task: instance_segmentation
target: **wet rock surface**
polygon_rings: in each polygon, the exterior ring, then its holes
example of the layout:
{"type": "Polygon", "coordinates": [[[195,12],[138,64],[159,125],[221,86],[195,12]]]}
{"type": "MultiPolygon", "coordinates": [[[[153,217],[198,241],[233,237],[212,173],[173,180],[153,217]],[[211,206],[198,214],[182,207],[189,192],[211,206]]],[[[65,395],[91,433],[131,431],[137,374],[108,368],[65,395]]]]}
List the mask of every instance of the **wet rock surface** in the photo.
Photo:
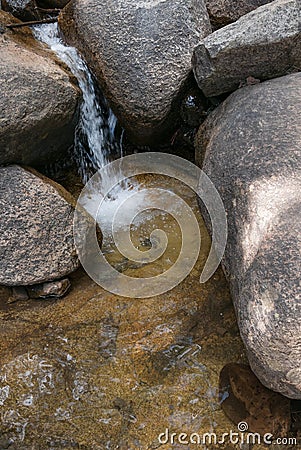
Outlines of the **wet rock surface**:
{"type": "MultiPolygon", "coordinates": [[[[78,102],[80,101],[80,92],[69,72],[56,58],[53,53],[40,44],[36,42],[28,28],[16,31],[6,29],[4,33],[0,34],[0,49],[1,53],[0,76],[0,164],[15,163],[34,165],[50,163],[59,156],[66,153],[73,141],[77,115],[78,102]]],[[[0,11],[0,22],[4,26],[9,23],[18,22],[10,14],[0,11]]]]}
{"type": "Polygon", "coordinates": [[[39,13],[37,8],[37,4],[35,0],[1,0],[1,6],[3,10],[11,14],[15,17],[23,21],[39,20],[40,18],[39,13]]]}
{"type": "Polygon", "coordinates": [[[269,433],[275,436],[284,437],[288,437],[291,426],[291,407],[289,399],[264,387],[253,373],[249,366],[238,364],[228,364],[222,370],[220,376],[220,394],[222,401],[222,407],[227,416],[237,424],[243,421],[247,423],[249,431],[263,435],[269,433]]]}
{"type": "Polygon", "coordinates": [[[301,305],[299,292],[300,262],[300,139],[301,125],[299,111],[301,95],[301,74],[297,73],[241,89],[230,96],[207,120],[200,128],[196,142],[197,149],[196,154],[197,160],[216,186],[223,200],[227,213],[229,230],[227,246],[223,262],[224,270],[229,280],[237,314],[239,328],[247,350],[251,368],[264,385],[291,398],[301,399],[300,342],[301,305]]]}
{"type": "Polygon", "coordinates": [[[209,113],[211,104],[207,101],[203,95],[197,87],[189,89],[186,94],[182,102],[180,112],[181,118],[184,124],[191,128],[195,128],[199,126],[205,119],[209,113]]]}
{"type": "Polygon", "coordinates": [[[116,2],[113,9],[110,1],[101,1],[82,0],[69,3],[60,16],[59,24],[68,42],[78,47],[89,64],[118,118],[129,134],[132,141],[140,145],[152,145],[158,140],[172,136],[177,118],[177,102],[181,102],[181,96],[191,72],[191,58],[194,47],[200,40],[211,32],[209,17],[203,0],[188,0],[142,1],[134,2],[128,1],[116,2]]]}
{"type": "Polygon", "coordinates": [[[15,286],[31,285],[60,278],[78,268],[78,261],[73,240],[73,223],[74,201],[68,192],[58,185],[45,177],[18,166],[0,167],[0,218],[0,284],[15,286]]]}
{"type": "Polygon", "coordinates": [[[234,22],[244,15],[261,6],[271,2],[271,0],[209,0],[205,0],[206,6],[209,14],[210,20],[212,24],[215,29],[220,28],[234,22]]]}
{"type": "Polygon", "coordinates": [[[236,90],[242,82],[250,76],[263,80],[282,76],[301,69],[301,42],[300,19],[300,5],[298,0],[276,0],[259,8],[244,16],[236,22],[216,31],[203,40],[195,49],[193,59],[193,68],[196,79],[201,90],[209,97],[236,90]]]}

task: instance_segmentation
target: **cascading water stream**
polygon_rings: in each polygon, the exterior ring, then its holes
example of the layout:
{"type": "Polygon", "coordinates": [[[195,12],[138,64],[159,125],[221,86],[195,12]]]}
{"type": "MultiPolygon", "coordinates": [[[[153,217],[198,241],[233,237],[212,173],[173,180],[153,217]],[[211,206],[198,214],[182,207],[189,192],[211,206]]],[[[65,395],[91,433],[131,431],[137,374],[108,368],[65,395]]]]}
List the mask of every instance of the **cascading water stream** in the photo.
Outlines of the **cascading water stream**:
{"type": "Polygon", "coordinates": [[[121,146],[118,142],[115,136],[116,126],[117,120],[113,113],[108,106],[104,97],[97,94],[92,75],[87,65],[78,52],[76,48],[66,45],[60,37],[57,23],[45,24],[33,27],[33,31],[36,38],[49,46],[54,52],[69,68],[78,81],[79,86],[82,92],[83,98],[80,110],[80,115],[75,136],[75,155],[82,181],[86,183],[92,174],[91,169],[95,171],[104,167],[110,160],[110,154],[122,156],[121,146]]]}
{"type": "MultiPolygon", "coordinates": [[[[66,64],[77,79],[83,98],[81,103],[79,120],[76,129],[74,144],[74,154],[82,181],[86,184],[94,173],[108,165],[113,158],[122,157],[122,132],[120,142],[116,137],[116,128],[117,120],[107,103],[103,95],[97,91],[91,72],[76,48],[66,45],[60,36],[58,23],[33,26],[33,32],[36,38],[50,47],[55,54],[66,64]]],[[[135,181],[131,182],[126,179],[115,186],[109,195],[102,198],[102,214],[97,216],[97,221],[101,228],[104,236],[104,241],[110,236],[114,214],[118,208],[138,187],[135,181]]],[[[107,172],[101,180],[101,186],[96,186],[95,191],[91,192],[84,207],[91,215],[95,215],[94,211],[107,184],[110,184],[108,179],[115,174],[107,172]]]]}

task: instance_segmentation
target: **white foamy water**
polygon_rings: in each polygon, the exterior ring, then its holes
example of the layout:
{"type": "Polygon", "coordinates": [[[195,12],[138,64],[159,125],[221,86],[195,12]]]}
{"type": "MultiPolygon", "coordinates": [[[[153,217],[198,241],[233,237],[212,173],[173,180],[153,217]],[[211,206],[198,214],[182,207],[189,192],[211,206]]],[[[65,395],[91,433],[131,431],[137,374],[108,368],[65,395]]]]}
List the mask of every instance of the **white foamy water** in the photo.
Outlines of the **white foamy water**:
{"type": "Polygon", "coordinates": [[[33,31],[36,38],[49,46],[53,51],[69,68],[78,81],[79,86],[82,92],[83,98],[80,111],[80,115],[75,137],[75,149],[76,157],[82,179],[86,183],[91,176],[89,162],[93,167],[94,171],[103,168],[109,161],[109,157],[112,152],[121,154],[119,145],[115,138],[115,131],[117,120],[115,116],[108,106],[103,96],[101,99],[101,105],[98,97],[90,70],[76,48],[66,45],[60,36],[57,22],[52,24],[44,24],[33,27],[33,31]]]}
{"type": "MultiPolygon", "coordinates": [[[[60,35],[57,23],[34,26],[33,31],[36,38],[49,46],[56,55],[66,64],[77,79],[83,96],[83,100],[81,105],[79,121],[75,137],[75,150],[76,158],[82,180],[85,184],[91,176],[90,163],[92,163],[94,171],[104,168],[110,161],[112,154],[122,156],[122,146],[116,141],[115,134],[117,119],[108,106],[104,97],[97,93],[90,70],[76,48],[66,45],[60,35]]],[[[107,177],[111,175],[106,172],[101,180],[101,185],[96,186],[95,192],[91,191],[84,206],[87,211],[93,216],[100,202],[101,204],[100,212],[97,216],[97,220],[104,234],[104,241],[109,238],[112,222],[116,211],[124,201],[132,196],[133,192],[138,190],[137,183],[125,180],[114,188],[112,195],[103,198],[101,193],[106,191],[107,177]]],[[[136,207],[136,200],[132,201],[132,208],[136,207]]],[[[131,202],[127,202],[127,207],[131,209],[131,202]]],[[[121,228],[127,224],[120,224],[121,228]]]]}

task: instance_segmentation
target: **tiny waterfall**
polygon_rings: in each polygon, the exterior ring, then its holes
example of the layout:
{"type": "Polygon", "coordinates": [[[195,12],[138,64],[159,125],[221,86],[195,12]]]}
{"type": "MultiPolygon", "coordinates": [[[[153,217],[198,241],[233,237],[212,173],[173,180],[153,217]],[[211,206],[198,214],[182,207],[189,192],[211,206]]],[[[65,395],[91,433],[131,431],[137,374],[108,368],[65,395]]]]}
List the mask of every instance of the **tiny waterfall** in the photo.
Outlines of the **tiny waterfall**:
{"type": "MultiPolygon", "coordinates": [[[[117,120],[113,113],[110,109],[104,96],[98,91],[89,68],[79,53],[76,48],[66,45],[59,34],[58,23],[37,25],[32,28],[36,39],[48,45],[52,50],[69,68],[78,81],[83,97],[80,109],[80,115],[75,134],[74,147],[75,158],[82,181],[86,184],[95,172],[106,167],[114,159],[122,157],[122,131],[119,141],[116,137],[116,128],[117,120]]],[[[102,198],[104,190],[109,181],[116,174],[108,172],[101,175],[101,184],[91,185],[92,190],[87,197],[84,207],[93,217],[101,198],[103,202],[100,216],[97,216],[97,221],[102,230],[105,242],[109,240],[114,215],[119,206],[139,188],[135,180],[130,180],[126,178],[115,186],[109,195],[102,198]]],[[[121,173],[121,168],[117,164],[117,172],[121,173]]]]}
{"type": "Polygon", "coordinates": [[[75,155],[82,181],[86,183],[92,174],[97,170],[105,166],[109,161],[110,155],[122,156],[121,144],[116,140],[115,133],[117,120],[101,93],[97,94],[92,75],[87,65],[78,52],[76,48],[66,45],[60,37],[57,23],[40,25],[33,27],[33,31],[36,38],[49,46],[54,52],[69,68],[78,81],[79,86],[82,92],[83,98],[80,110],[80,115],[75,136],[75,155]]]}

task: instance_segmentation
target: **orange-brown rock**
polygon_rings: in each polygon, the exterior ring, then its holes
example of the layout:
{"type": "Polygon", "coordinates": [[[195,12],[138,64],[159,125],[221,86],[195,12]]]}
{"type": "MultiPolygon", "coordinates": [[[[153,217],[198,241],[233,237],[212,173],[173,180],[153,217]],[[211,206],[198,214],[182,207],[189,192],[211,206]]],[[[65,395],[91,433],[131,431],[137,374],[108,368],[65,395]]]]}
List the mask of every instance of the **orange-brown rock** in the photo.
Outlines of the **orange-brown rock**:
{"type": "Polygon", "coordinates": [[[266,388],[261,383],[251,370],[249,366],[235,363],[232,363],[225,366],[221,372],[220,377],[220,395],[222,399],[222,407],[227,416],[237,424],[245,421],[248,425],[248,431],[263,435],[268,433],[278,437],[287,437],[290,427],[290,403],[289,399],[266,388]]]}

